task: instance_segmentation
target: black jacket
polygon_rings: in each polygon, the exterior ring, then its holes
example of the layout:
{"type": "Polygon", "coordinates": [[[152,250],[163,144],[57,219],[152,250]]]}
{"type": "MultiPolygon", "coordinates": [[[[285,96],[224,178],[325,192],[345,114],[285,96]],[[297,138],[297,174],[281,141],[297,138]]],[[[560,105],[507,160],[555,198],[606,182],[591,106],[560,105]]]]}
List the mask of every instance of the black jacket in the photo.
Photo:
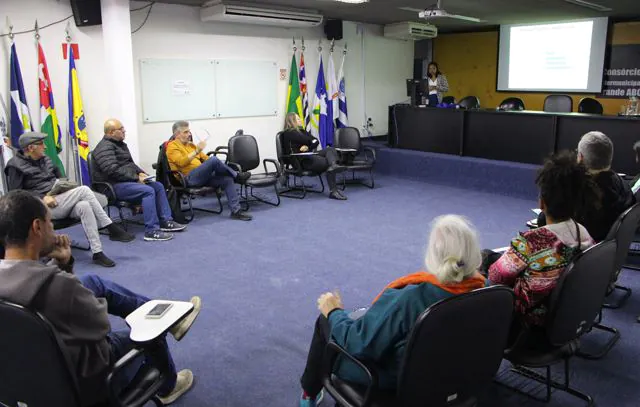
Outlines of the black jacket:
{"type": "Polygon", "coordinates": [[[47,194],[51,190],[55,183],[56,179],[61,178],[62,175],[58,167],[56,167],[48,156],[44,156],[38,160],[33,160],[21,152],[19,152],[7,162],[4,170],[7,177],[9,191],[10,190],[22,189],[30,192],[37,196],[42,197],[47,194]]]}
{"type": "Polygon", "coordinates": [[[125,182],[138,182],[138,173],[145,173],[145,171],[135,164],[132,158],[126,143],[105,137],[97,144],[92,153],[93,167],[93,182],[108,182],[112,183],[125,182]]]}
{"type": "Polygon", "coordinates": [[[303,129],[288,129],[283,132],[283,149],[285,154],[298,153],[300,152],[300,149],[303,145],[309,147],[309,151],[314,151],[318,148],[319,143],[318,139],[312,136],[310,133],[303,129]]]}
{"type": "Polygon", "coordinates": [[[602,195],[600,209],[590,205],[588,206],[582,219],[578,220],[589,232],[593,239],[597,242],[604,240],[610,229],[618,217],[623,212],[635,203],[635,198],[628,184],[619,176],[614,172],[610,170],[594,174],[594,180],[598,186],[602,195]]]}

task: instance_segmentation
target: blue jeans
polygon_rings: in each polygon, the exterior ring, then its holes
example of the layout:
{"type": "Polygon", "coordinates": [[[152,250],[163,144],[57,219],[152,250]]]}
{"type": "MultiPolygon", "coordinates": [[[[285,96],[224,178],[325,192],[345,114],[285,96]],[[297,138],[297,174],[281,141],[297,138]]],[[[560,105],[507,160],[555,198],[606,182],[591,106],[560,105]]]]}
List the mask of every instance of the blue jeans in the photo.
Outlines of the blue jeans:
{"type": "MultiPolygon", "coordinates": [[[[115,283],[95,275],[86,275],[79,278],[83,286],[92,291],[97,298],[106,298],[109,314],[124,318],[150,299],[133,292],[115,283]]],[[[151,363],[160,368],[166,368],[168,375],[167,379],[158,393],[161,397],[170,393],[175,386],[177,378],[176,369],[164,335],[152,343],[144,346],[147,351],[145,359],[142,363],[151,363]]],[[[108,333],[107,338],[111,346],[111,358],[115,362],[136,346],[129,336],[129,330],[122,330],[108,333]]],[[[134,363],[124,370],[118,382],[118,387],[123,390],[134,377],[140,366],[134,363]]]]}
{"type": "Polygon", "coordinates": [[[145,228],[145,232],[152,232],[160,229],[160,221],[168,221],[172,220],[171,210],[166,195],[166,193],[162,184],[154,181],[143,184],[138,182],[120,182],[113,185],[118,199],[125,201],[138,202],[142,203],[145,228]]]}
{"type": "Polygon", "coordinates": [[[428,105],[431,107],[436,107],[439,103],[437,94],[429,94],[428,97],[428,105]]]}
{"type": "Polygon", "coordinates": [[[195,187],[210,186],[215,188],[220,187],[224,189],[231,212],[234,213],[240,210],[239,197],[235,187],[234,179],[238,173],[213,155],[210,158],[189,173],[186,177],[186,182],[189,187],[195,187]]]}

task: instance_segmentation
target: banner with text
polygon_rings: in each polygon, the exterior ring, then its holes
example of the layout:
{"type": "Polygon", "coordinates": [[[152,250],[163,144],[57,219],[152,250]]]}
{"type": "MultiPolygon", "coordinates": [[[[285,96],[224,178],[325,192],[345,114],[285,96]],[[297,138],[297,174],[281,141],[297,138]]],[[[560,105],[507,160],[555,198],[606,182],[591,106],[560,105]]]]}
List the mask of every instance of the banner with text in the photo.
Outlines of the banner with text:
{"type": "Polygon", "coordinates": [[[605,66],[604,78],[602,92],[598,97],[601,98],[627,98],[635,96],[640,98],[640,44],[631,44],[627,45],[614,45],[610,47],[610,56],[608,66],[605,66]]]}

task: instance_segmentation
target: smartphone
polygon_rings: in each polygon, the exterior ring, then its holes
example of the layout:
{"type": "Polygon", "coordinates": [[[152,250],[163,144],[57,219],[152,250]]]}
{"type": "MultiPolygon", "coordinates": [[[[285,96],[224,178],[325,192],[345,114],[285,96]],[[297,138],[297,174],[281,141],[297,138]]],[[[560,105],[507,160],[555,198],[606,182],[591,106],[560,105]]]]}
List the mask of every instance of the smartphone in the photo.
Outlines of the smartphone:
{"type": "Polygon", "coordinates": [[[160,318],[166,314],[167,312],[173,305],[172,303],[160,303],[156,305],[145,315],[145,318],[159,319],[160,318]]]}

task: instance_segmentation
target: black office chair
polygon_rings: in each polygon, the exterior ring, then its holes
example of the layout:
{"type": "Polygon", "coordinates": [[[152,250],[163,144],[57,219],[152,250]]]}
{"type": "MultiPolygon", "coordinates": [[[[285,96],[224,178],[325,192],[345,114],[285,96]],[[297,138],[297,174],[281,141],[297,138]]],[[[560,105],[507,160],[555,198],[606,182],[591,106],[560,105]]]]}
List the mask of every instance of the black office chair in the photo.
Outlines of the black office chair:
{"type": "Polygon", "coordinates": [[[617,247],[615,262],[607,295],[607,299],[603,306],[606,308],[619,308],[625,304],[632,292],[631,288],[623,286],[617,284],[617,281],[626,260],[629,249],[634,237],[640,221],[640,202],[632,206],[620,215],[610,230],[605,240],[612,240],[616,241],[617,247]],[[609,299],[616,290],[622,291],[623,295],[616,300],[609,299]]]}
{"type": "Polygon", "coordinates": [[[467,96],[460,100],[458,104],[461,108],[468,109],[479,109],[480,107],[480,101],[478,97],[474,96],[467,96]]]}
{"type": "Polygon", "coordinates": [[[348,127],[344,128],[338,128],[335,133],[334,140],[334,146],[340,153],[340,149],[345,149],[356,150],[352,152],[341,153],[344,161],[340,164],[345,166],[347,171],[351,171],[352,175],[352,180],[347,180],[344,174],[345,182],[350,183],[357,183],[366,186],[370,188],[374,188],[373,170],[376,160],[376,154],[375,149],[369,146],[363,146],[361,142],[360,134],[357,128],[353,127],[348,127]],[[367,171],[369,174],[370,183],[360,179],[355,178],[355,171],[367,171]]]}
{"type": "Polygon", "coordinates": [[[568,95],[549,95],[545,98],[543,106],[543,111],[548,112],[568,113],[573,111],[573,102],[572,98],[568,95]]]}
{"type": "Polygon", "coordinates": [[[297,156],[294,154],[285,154],[283,136],[283,132],[279,132],[276,136],[276,149],[277,159],[280,165],[282,175],[285,179],[285,187],[279,191],[279,195],[286,197],[298,199],[304,199],[307,193],[324,193],[325,188],[321,173],[303,169],[301,163],[302,156],[297,156]],[[318,177],[321,187],[319,190],[314,186],[307,186],[304,181],[304,177],[318,177]],[[293,184],[292,186],[290,178],[293,178],[293,184]],[[300,179],[300,184],[297,183],[300,179]]]}
{"type": "Polygon", "coordinates": [[[525,105],[521,98],[515,97],[510,97],[503,100],[499,105],[498,109],[504,111],[520,111],[525,110],[525,105]]]}
{"type": "Polygon", "coordinates": [[[376,388],[376,373],[366,361],[359,361],[334,342],[330,342],[327,347],[328,369],[332,368],[338,356],[348,359],[365,371],[371,382],[369,387],[346,382],[329,372],[325,375],[324,386],[338,404],[344,407],[360,406],[391,407],[471,407],[476,406],[478,396],[488,387],[500,365],[514,311],[514,296],[511,290],[503,286],[492,286],[446,299],[431,306],[419,316],[408,339],[396,391],[383,391],[376,388]],[[450,352],[443,352],[444,349],[456,349],[450,352]]]}
{"type": "MultiPolygon", "coordinates": [[[[33,312],[19,305],[0,300],[0,324],[3,328],[0,337],[0,346],[3,350],[0,363],[0,406],[51,406],[82,407],[75,369],[64,351],[64,347],[53,326],[39,313],[33,312]]],[[[146,363],[122,393],[117,394],[114,389],[115,379],[123,369],[138,359],[145,351],[140,348],[132,350],[116,362],[107,380],[107,387],[109,391],[109,400],[99,407],[139,407],[151,400],[157,406],[163,406],[156,394],[166,379],[166,374],[156,367],[146,363]]]]}
{"type": "Polygon", "coordinates": [[[171,140],[160,144],[158,157],[154,167],[156,170],[156,180],[162,184],[169,195],[173,189],[178,196],[178,203],[175,205],[179,207],[182,202],[187,204],[187,210],[180,209],[180,211],[190,214],[184,218],[186,222],[191,222],[195,216],[195,211],[217,214],[221,214],[223,210],[221,199],[221,189],[208,186],[198,187],[188,187],[184,176],[178,171],[171,171],[166,152],[166,146],[171,140]],[[193,206],[193,200],[203,196],[211,195],[215,194],[217,201],[217,209],[210,209],[193,206]]]}
{"type": "MultiPolygon", "coordinates": [[[[602,271],[612,269],[615,261],[616,251],[616,241],[604,241],[577,255],[567,267],[554,288],[548,300],[548,309],[544,330],[538,331],[525,330],[510,348],[505,351],[505,357],[513,366],[509,371],[539,382],[546,386],[546,397],[542,398],[527,392],[522,388],[510,386],[502,380],[507,376],[506,369],[499,373],[498,383],[527,396],[540,401],[549,402],[551,398],[551,389],[555,388],[593,404],[592,397],[571,387],[569,380],[570,376],[569,359],[579,353],[581,337],[596,325],[610,278],[610,274],[602,271]],[[551,379],[551,366],[564,362],[564,384],[551,379]],[[527,368],[546,368],[546,375],[541,375],[527,368]]],[[[619,337],[619,332],[614,338],[614,344],[619,337]]]]}
{"type": "Polygon", "coordinates": [[[91,181],[91,189],[106,196],[107,200],[107,215],[111,218],[111,206],[117,209],[120,221],[126,231],[128,223],[143,224],[143,223],[127,218],[124,215],[123,209],[127,209],[131,212],[131,216],[142,213],[142,208],[139,202],[131,202],[118,199],[112,184],[108,182],[96,182],[94,176],[96,171],[95,164],[92,158],[92,153],[88,153],[87,162],[91,181]]]}
{"type": "Polygon", "coordinates": [[[442,100],[442,103],[447,104],[455,104],[456,102],[455,97],[453,96],[444,96],[442,100]]]}
{"type": "MultiPolygon", "coordinates": [[[[281,172],[279,163],[273,159],[262,159],[264,173],[260,174],[252,174],[251,177],[240,185],[240,192],[241,202],[246,210],[249,208],[251,202],[262,202],[274,206],[279,206],[280,202],[280,197],[277,189],[277,185],[281,172]],[[273,187],[275,192],[276,197],[275,201],[266,199],[258,195],[254,194],[253,188],[266,188],[273,187]],[[267,163],[271,163],[275,168],[275,172],[268,172],[267,163]]],[[[239,132],[229,139],[226,149],[227,155],[226,163],[237,171],[250,171],[256,168],[260,165],[260,158],[258,146],[256,139],[252,136],[239,132]]],[[[220,147],[215,150],[219,151],[220,147]]]]}
{"type": "Polygon", "coordinates": [[[601,103],[595,99],[587,97],[580,99],[578,107],[578,112],[583,113],[602,115],[604,110],[601,103]]]}

